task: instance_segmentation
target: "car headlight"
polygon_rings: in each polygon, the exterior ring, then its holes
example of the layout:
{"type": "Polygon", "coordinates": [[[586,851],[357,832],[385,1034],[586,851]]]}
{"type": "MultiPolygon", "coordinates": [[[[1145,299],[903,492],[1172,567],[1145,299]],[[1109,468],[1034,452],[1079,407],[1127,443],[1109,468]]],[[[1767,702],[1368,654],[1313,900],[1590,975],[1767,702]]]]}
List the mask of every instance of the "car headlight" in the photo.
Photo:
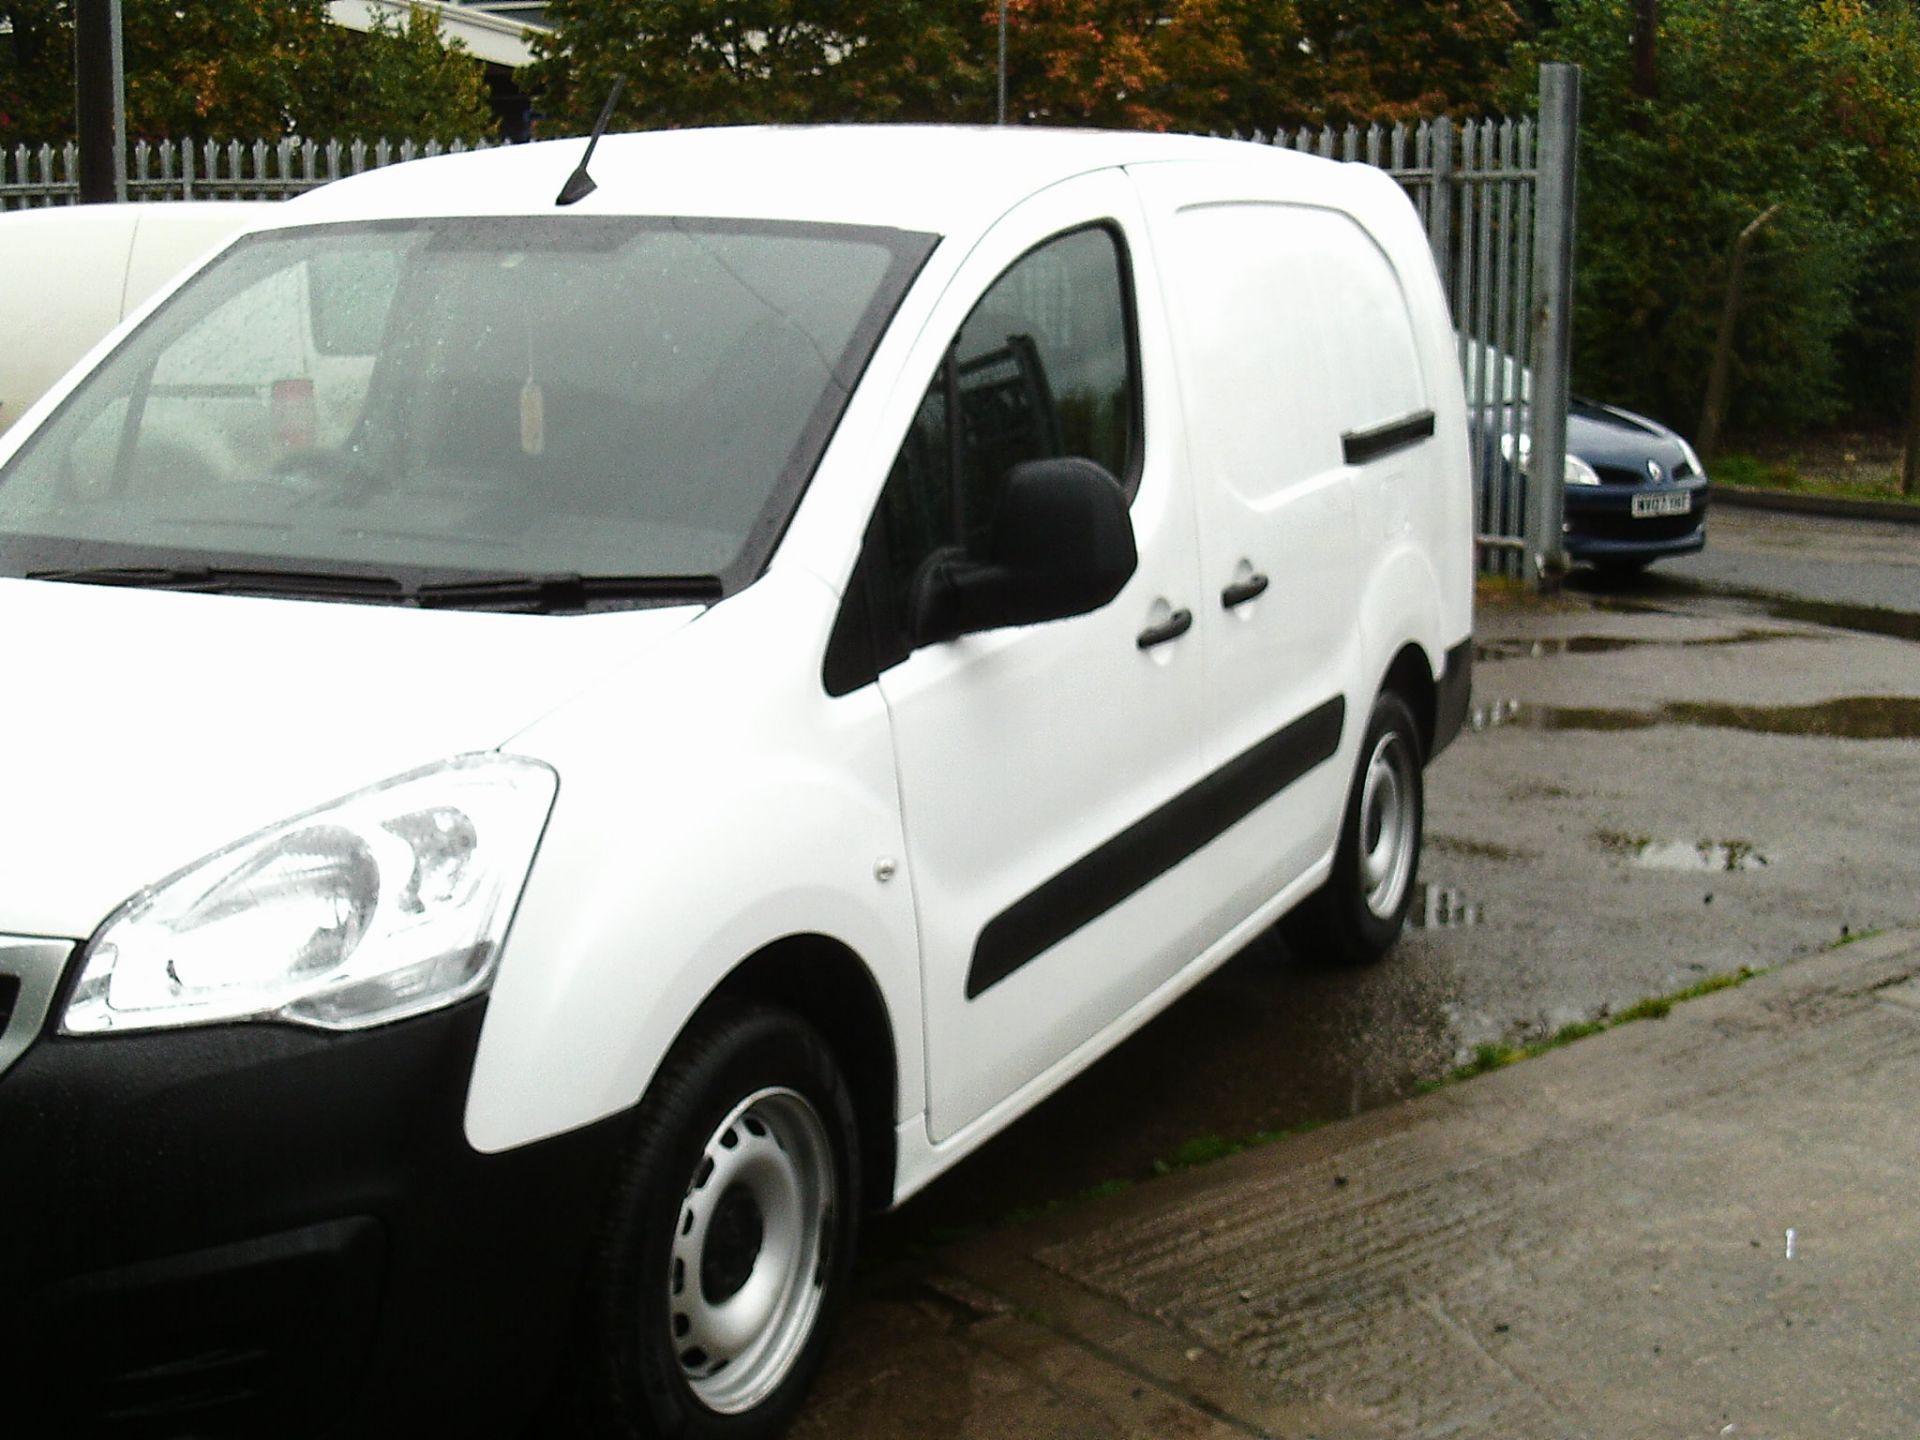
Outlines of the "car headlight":
{"type": "Polygon", "coordinates": [[[371,1027],[452,1003],[486,987],[553,801],[558,780],[545,764],[512,756],[466,756],[382,783],[221,849],[133,897],[108,918],[89,944],[61,1026],[66,1034],[84,1034],[267,1017],[336,1031],[371,1027]]]}
{"type": "MultiPolygon", "coordinates": [[[[1531,474],[1531,435],[1526,433],[1503,433],[1499,439],[1502,458],[1526,474],[1531,474]]],[[[1597,471],[1587,462],[1569,451],[1565,456],[1563,478],[1566,485],[1599,485],[1601,481],[1597,471]]]]}
{"type": "Polygon", "coordinates": [[[1704,478],[1706,474],[1704,466],[1697,453],[1687,440],[1683,437],[1676,436],[1685,460],[1695,475],[1704,478]]]}

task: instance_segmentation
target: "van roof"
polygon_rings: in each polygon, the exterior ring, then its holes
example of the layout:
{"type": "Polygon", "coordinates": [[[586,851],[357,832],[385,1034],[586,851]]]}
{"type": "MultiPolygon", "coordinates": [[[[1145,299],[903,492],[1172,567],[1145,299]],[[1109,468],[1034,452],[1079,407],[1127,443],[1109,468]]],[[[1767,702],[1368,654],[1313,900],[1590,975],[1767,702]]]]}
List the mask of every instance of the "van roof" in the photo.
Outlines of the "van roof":
{"type": "MultiPolygon", "coordinates": [[[[1349,168],[1268,146],[1193,136],[1012,127],[856,126],[776,126],[610,134],[598,145],[589,168],[599,188],[571,208],[572,213],[688,215],[868,224],[945,234],[977,228],[1031,194],[1073,176],[1109,167],[1177,160],[1220,160],[1324,172],[1349,168]]],[[[553,213],[555,198],[586,143],[575,138],[445,156],[354,176],[290,202],[285,223],[416,216],[553,213]]]]}

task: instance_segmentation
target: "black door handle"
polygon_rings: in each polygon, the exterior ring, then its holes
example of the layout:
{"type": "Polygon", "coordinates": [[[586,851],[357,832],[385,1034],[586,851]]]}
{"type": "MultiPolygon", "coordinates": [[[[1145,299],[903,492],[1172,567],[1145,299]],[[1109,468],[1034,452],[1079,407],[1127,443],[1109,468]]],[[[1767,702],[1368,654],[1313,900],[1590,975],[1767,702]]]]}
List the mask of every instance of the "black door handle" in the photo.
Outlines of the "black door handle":
{"type": "Polygon", "coordinates": [[[1193,619],[1191,611],[1183,608],[1172,612],[1166,620],[1142,630],[1137,637],[1138,649],[1146,650],[1175,639],[1186,633],[1192,627],[1193,619]]]}
{"type": "Polygon", "coordinates": [[[1236,581],[1225,587],[1221,593],[1221,600],[1224,608],[1231,609],[1256,598],[1268,588],[1269,580],[1265,575],[1256,573],[1243,580],[1236,581]]]}

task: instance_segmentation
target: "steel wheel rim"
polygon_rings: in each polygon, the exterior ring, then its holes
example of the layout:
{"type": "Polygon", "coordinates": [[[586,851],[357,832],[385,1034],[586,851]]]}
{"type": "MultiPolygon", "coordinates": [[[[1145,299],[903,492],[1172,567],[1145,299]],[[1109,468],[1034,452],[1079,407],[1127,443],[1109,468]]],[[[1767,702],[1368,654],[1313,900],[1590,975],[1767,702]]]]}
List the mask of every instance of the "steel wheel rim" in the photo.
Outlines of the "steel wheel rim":
{"type": "Polygon", "coordinates": [[[763,1402],[784,1381],[814,1328],[824,1294],[830,1228],[837,1198],[832,1145],[825,1125],[809,1100],[792,1089],[773,1087],[751,1094],[731,1111],[708,1138],[676,1218],[666,1283],[669,1331],[683,1377],[702,1405],[721,1414],[739,1414],[763,1402]]]}
{"type": "Polygon", "coordinates": [[[1408,893],[1415,859],[1417,819],[1416,783],[1409,746],[1399,733],[1391,730],[1377,740],[1365,772],[1360,811],[1360,878],[1364,901],[1375,918],[1390,919],[1397,914],[1408,893]]]}

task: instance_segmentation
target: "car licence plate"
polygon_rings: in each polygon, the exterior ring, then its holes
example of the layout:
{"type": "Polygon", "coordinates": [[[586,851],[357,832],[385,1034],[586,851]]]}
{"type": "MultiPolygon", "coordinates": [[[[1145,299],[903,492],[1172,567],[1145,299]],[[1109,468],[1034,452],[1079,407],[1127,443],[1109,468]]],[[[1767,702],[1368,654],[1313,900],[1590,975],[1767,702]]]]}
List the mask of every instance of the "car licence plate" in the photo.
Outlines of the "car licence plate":
{"type": "Polygon", "coordinates": [[[1691,513],[1692,493],[1683,491],[1633,495],[1631,502],[1631,513],[1634,518],[1644,518],[1691,513]]]}

